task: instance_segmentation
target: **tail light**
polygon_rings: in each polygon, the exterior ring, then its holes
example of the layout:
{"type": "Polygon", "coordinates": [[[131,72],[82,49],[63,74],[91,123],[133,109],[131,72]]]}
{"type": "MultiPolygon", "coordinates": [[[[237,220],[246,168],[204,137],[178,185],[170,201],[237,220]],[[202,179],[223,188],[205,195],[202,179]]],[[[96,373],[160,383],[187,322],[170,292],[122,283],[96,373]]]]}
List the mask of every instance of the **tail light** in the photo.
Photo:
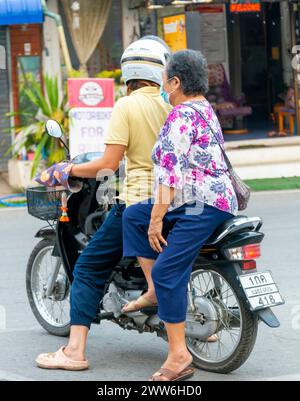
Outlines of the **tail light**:
{"type": "Polygon", "coordinates": [[[251,261],[260,257],[261,253],[260,244],[250,244],[240,247],[233,248],[229,248],[225,250],[226,257],[230,260],[241,261],[251,261]]]}

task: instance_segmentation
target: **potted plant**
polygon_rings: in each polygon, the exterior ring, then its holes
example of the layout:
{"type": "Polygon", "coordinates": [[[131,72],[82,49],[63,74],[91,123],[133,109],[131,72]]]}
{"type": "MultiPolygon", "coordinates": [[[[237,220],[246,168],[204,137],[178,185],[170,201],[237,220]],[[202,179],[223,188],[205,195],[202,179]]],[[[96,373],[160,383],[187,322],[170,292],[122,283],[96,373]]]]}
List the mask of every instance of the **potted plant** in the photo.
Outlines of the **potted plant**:
{"type": "Polygon", "coordinates": [[[54,119],[60,123],[66,135],[69,127],[66,90],[62,96],[59,92],[58,80],[45,75],[43,78],[44,86],[34,80],[28,81],[20,90],[23,100],[22,104],[25,105],[16,113],[8,113],[9,117],[17,117],[20,124],[13,128],[15,134],[15,138],[9,152],[12,152],[12,158],[9,162],[8,167],[10,184],[13,186],[24,187],[29,184],[39,168],[43,168],[61,160],[64,158],[64,150],[55,139],[45,134],[45,122],[49,119],[54,119]]]}

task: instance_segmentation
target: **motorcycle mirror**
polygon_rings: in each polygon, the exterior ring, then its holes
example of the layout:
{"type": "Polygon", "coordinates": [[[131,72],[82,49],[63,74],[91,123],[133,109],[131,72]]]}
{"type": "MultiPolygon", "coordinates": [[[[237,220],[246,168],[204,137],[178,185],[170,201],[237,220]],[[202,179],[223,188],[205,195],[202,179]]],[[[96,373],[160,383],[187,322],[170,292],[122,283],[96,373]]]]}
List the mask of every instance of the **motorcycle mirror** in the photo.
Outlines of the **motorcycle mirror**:
{"type": "Polygon", "coordinates": [[[49,120],[46,122],[45,129],[46,133],[52,137],[59,139],[60,143],[61,142],[65,149],[67,153],[67,160],[70,160],[70,153],[69,148],[62,138],[63,136],[63,132],[61,127],[59,123],[55,120],[49,120]]]}
{"type": "Polygon", "coordinates": [[[46,123],[46,133],[52,137],[57,138],[62,138],[63,134],[62,128],[58,122],[54,120],[48,120],[46,123]]]}

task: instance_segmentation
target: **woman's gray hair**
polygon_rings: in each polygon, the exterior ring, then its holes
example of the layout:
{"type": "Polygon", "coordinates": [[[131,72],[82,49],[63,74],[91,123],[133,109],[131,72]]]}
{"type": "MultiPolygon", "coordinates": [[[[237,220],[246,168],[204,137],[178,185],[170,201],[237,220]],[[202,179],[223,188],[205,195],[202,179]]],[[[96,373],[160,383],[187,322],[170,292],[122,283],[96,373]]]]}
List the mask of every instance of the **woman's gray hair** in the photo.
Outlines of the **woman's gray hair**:
{"type": "Polygon", "coordinates": [[[201,94],[203,95],[207,93],[208,89],[208,70],[207,61],[200,51],[191,50],[183,50],[173,53],[166,67],[167,78],[169,79],[175,76],[179,78],[181,82],[181,86],[182,90],[185,95],[201,94]]]}

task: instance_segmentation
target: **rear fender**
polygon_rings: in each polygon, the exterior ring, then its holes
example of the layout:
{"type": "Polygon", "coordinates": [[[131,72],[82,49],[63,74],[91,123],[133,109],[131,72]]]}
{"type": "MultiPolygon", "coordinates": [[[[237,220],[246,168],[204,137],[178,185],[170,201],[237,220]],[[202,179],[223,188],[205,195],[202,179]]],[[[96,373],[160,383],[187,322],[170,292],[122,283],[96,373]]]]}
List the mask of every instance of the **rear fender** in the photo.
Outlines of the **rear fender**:
{"type": "Polygon", "coordinates": [[[259,311],[254,311],[253,314],[258,316],[258,318],[268,326],[272,328],[277,328],[280,326],[280,322],[278,320],[276,316],[270,308],[265,308],[267,309],[257,310],[259,311]]]}
{"type": "MultiPolygon", "coordinates": [[[[255,311],[251,311],[247,298],[242,287],[239,282],[239,284],[237,292],[239,297],[244,300],[248,308],[253,315],[258,317],[260,321],[261,321],[271,328],[277,328],[281,325],[276,316],[271,309],[272,308],[267,308],[255,311]]],[[[222,265],[222,270],[224,269],[226,273],[227,278],[238,280],[237,276],[241,275],[242,270],[238,263],[233,263],[231,264],[230,263],[222,265]]],[[[257,270],[253,270],[250,272],[254,272],[257,270]]]]}
{"type": "MultiPolygon", "coordinates": [[[[239,263],[235,262],[231,262],[222,260],[223,261],[215,261],[212,263],[218,267],[218,268],[222,269],[222,272],[227,281],[232,282],[236,281],[238,285],[237,285],[235,289],[237,293],[238,297],[244,301],[247,308],[253,315],[258,317],[260,321],[264,322],[268,326],[272,328],[276,328],[280,326],[280,323],[275,315],[271,309],[272,308],[267,308],[255,311],[251,311],[247,298],[241,285],[238,278],[243,272],[239,263]]],[[[199,262],[204,269],[206,266],[203,259],[199,262]]],[[[207,267],[208,269],[211,262],[207,262],[207,267]]],[[[256,272],[256,268],[250,271],[252,272],[256,272]]]]}

